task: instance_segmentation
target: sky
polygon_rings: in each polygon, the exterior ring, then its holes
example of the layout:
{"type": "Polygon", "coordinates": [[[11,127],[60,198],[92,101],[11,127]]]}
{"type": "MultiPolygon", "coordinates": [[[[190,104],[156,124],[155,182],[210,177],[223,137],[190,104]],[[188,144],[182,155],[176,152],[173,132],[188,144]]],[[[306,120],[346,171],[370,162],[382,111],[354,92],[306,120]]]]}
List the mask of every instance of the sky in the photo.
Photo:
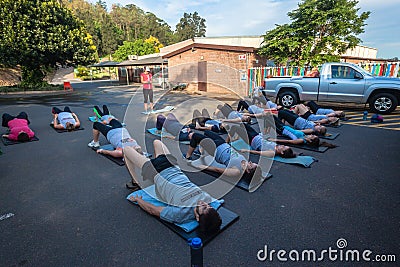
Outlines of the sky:
{"type": "MultiPolygon", "coordinates": [[[[134,4],[146,12],[152,13],[169,24],[173,30],[185,12],[190,13],[198,12],[199,16],[206,20],[206,37],[227,36],[249,36],[262,35],[274,28],[276,24],[290,23],[287,13],[297,8],[298,4],[301,0],[244,0],[195,0],[191,1],[179,0],[139,0],[135,1],[129,0],[106,0],[107,5],[110,10],[112,4],[119,4],[122,6],[129,4],[134,4]]],[[[400,58],[400,39],[399,24],[397,20],[400,9],[400,0],[359,0],[358,5],[360,12],[371,11],[370,17],[366,21],[365,32],[359,36],[362,40],[361,45],[378,49],[378,58],[392,58],[396,57],[400,58]]],[[[89,2],[95,3],[97,0],[89,0],[89,2]]]]}

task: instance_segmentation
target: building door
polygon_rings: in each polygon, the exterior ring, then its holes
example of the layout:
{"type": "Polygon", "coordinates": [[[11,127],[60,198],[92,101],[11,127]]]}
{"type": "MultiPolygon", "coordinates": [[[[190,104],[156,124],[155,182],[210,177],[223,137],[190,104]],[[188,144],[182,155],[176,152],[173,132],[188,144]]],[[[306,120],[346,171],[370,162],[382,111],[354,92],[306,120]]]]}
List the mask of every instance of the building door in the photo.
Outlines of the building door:
{"type": "Polygon", "coordinates": [[[198,90],[201,91],[207,91],[207,62],[205,61],[201,61],[199,62],[198,63],[198,90]]]}

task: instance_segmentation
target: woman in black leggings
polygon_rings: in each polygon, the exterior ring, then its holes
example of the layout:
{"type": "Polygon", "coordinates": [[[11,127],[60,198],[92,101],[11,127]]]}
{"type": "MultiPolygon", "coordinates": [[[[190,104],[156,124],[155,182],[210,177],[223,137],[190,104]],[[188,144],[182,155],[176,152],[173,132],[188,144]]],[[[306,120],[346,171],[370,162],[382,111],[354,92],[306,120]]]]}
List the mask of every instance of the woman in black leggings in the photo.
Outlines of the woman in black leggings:
{"type": "Polygon", "coordinates": [[[200,114],[200,111],[196,109],[193,113],[192,126],[195,129],[204,131],[206,130],[210,130],[217,133],[226,133],[226,124],[222,123],[219,121],[211,119],[209,114],[207,110],[205,109],[204,108],[200,114]]]}
{"type": "Polygon", "coordinates": [[[248,144],[250,145],[251,149],[242,149],[241,152],[247,152],[268,157],[274,157],[275,155],[280,156],[286,158],[292,158],[296,156],[291,148],[287,146],[282,145],[278,145],[274,142],[266,140],[250,126],[246,124],[242,125],[232,125],[229,131],[228,140],[235,136],[235,133],[248,144]]]}
{"type": "Polygon", "coordinates": [[[252,177],[258,178],[262,177],[262,173],[261,169],[259,165],[250,161],[247,161],[245,157],[237,152],[232,148],[230,144],[226,143],[224,139],[217,134],[210,131],[205,131],[205,134],[194,133],[191,138],[189,148],[185,156],[187,160],[190,159],[192,154],[196,147],[200,144],[208,154],[214,156],[215,161],[226,166],[226,168],[222,168],[211,166],[201,166],[201,168],[219,173],[228,176],[235,177],[242,176],[246,179],[252,179],[252,177]]]}

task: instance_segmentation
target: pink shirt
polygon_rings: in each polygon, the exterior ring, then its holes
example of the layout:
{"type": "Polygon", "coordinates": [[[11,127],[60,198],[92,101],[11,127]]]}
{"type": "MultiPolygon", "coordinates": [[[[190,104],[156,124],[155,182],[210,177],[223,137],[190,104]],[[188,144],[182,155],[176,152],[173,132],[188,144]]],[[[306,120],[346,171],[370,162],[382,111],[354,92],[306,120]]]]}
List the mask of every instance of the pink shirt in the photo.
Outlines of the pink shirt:
{"type": "Polygon", "coordinates": [[[152,78],[152,74],[150,72],[146,74],[146,73],[142,72],[144,73],[141,73],[141,76],[144,82],[143,87],[143,89],[152,89],[152,85],[151,82],[152,78]],[[146,83],[149,82],[151,83],[146,83]]]}
{"type": "Polygon", "coordinates": [[[28,122],[26,121],[28,120],[15,118],[15,119],[12,120],[8,122],[8,126],[10,130],[10,132],[8,135],[8,139],[13,140],[17,140],[18,136],[18,134],[22,131],[23,131],[28,134],[29,138],[31,138],[34,136],[34,132],[28,127],[28,122]]]}

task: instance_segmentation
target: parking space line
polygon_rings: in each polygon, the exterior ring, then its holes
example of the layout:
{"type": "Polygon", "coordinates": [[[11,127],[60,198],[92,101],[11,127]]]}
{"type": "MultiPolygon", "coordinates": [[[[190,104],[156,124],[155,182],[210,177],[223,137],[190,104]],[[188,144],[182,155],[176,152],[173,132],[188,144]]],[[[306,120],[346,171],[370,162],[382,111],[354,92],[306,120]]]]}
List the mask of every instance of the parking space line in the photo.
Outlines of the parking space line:
{"type": "Polygon", "coordinates": [[[4,214],[0,216],[0,221],[7,219],[14,216],[14,214],[12,213],[6,213],[8,214],[4,214]]]}
{"type": "Polygon", "coordinates": [[[349,119],[350,120],[340,122],[343,124],[347,124],[350,125],[367,127],[374,128],[379,128],[391,130],[400,130],[400,110],[397,110],[390,114],[388,114],[382,115],[384,119],[382,123],[371,123],[370,119],[373,113],[368,112],[368,118],[367,120],[363,120],[363,112],[359,111],[351,111],[345,110],[346,115],[349,119]]]}

